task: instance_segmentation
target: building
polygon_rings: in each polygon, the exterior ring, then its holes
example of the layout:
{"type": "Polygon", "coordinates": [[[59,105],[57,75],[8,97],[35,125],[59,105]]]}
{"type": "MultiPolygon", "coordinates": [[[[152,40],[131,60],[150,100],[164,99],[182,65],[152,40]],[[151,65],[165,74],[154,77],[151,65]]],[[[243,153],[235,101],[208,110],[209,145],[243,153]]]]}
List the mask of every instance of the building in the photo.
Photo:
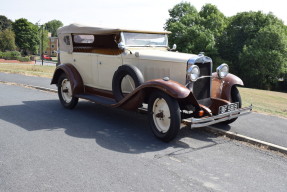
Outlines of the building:
{"type": "Polygon", "coordinates": [[[49,36],[48,45],[47,49],[43,52],[45,53],[43,54],[56,57],[57,56],[58,46],[58,37],[51,37],[51,33],[49,33],[48,36],[49,36]]]}

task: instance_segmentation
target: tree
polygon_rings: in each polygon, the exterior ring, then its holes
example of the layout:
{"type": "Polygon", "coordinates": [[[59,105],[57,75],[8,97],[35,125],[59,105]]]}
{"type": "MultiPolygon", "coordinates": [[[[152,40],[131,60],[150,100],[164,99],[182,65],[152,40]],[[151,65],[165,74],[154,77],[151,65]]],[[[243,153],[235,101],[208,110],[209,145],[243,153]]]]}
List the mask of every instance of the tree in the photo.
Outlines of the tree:
{"type": "Polygon", "coordinates": [[[287,59],[286,50],[287,43],[286,40],[287,36],[286,27],[283,22],[270,13],[266,14],[260,12],[243,12],[231,17],[230,22],[227,27],[224,35],[220,37],[219,44],[219,52],[221,57],[229,61],[231,71],[240,76],[248,87],[263,88],[270,89],[277,81],[286,68],[286,57],[287,59]]]}
{"type": "Polygon", "coordinates": [[[6,29],[2,31],[0,31],[0,50],[4,52],[5,51],[11,51],[16,49],[15,40],[15,36],[14,32],[10,29],[6,29]]]}
{"type": "Polygon", "coordinates": [[[49,31],[50,33],[51,31],[52,37],[57,37],[57,29],[63,26],[63,23],[61,21],[57,20],[54,20],[50,21],[46,23],[45,24],[45,30],[49,31]]]}
{"type": "Polygon", "coordinates": [[[49,45],[48,46],[49,39],[48,35],[48,31],[43,29],[43,32],[42,30],[42,26],[40,26],[38,32],[39,39],[40,41],[40,45],[39,54],[40,54],[46,50],[49,45]],[[42,43],[43,42],[43,46],[41,45],[42,43]],[[42,40],[43,37],[43,41],[42,40]],[[43,51],[42,49],[43,47],[43,51]]]}
{"type": "Polygon", "coordinates": [[[209,4],[205,4],[207,5],[204,5],[199,13],[199,14],[202,19],[201,20],[201,25],[208,29],[212,32],[216,39],[220,36],[222,35],[222,33],[226,27],[227,25],[227,19],[222,12],[219,11],[215,5],[209,4]]]}
{"type": "Polygon", "coordinates": [[[202,25],[203,18],[201,18],[195,7],[190,5],[190,3],[185,2],[177,4],[174,8],[169,10],[170,17],[167,21],[165,25],[165,29],[173,33],[169,36],[170,47],[174,43],[178,45],[177,48],[179,51],[184,52],[195,53],[204,52],[208,54],[212,54],[216,52],[215,47],[215,39],[212,33],[212,31],[202,25]]]}
{"type": "Polygon", "coordinates": [[[224,33],[219,40],[219,53],[222,58],[230,62],[231,68],[237,74],[241,75],[239,70],[240,66],[239,57],[240,53],[242,53],[244,46],[249,44],[251,40],[255,38],[259,30],[269,25],[284,25],[282,21],[281,21],[273,15],[271,14],[266,15],[259,11],[257,12],[243,12],[236,15],[230,18],[230,22],[227,27],[224,33]]]}
{"type": "Polygon", "coordinates": [[[16,36],[15,40],[16,44],[21,50],[23,53],[23,54],[27,55],[31,53],[36,53],[38,49],[39,41],[38,31],[38,27],[27,20],[27,19],[22,18],[17,20],[12,24],[13,30],[16,36]]]}
{"type": "Polygon", "coordinates": [[[279,77],[285,73],[286,75],[287,57],[287,29],[283,26],[273,25],[269,25],[259,30],[256,36],[246,45],[244,45],[242,53],[240,53],[239,57],[240,67],[239,71],[246,84],[250,87],[260,88],[267,89],[271,89],[273,85],[277,83],[279,77]]]}
{"type": "Polygon", "coordinates": [[[12,21],[10,20],[6,17],[2,15],[0,15],[0,31],[2,31],[6,29],[11,28],[12,24],[12,21]]]}

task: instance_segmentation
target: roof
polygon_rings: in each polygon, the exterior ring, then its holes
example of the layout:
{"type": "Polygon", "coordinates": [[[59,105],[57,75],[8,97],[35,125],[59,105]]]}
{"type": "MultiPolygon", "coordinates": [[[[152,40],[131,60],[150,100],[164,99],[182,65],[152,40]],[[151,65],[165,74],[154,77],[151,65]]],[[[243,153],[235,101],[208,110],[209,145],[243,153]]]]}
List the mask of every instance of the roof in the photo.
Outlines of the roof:
{"type": "Polygon", "coordinates": [[[119,29],[103,28],[99,27],[87,26],[79,24],[72,24],[65,26],[58,29],[57,32],[59,36],[59,34],[68,33],[72,33],[91,34],[109,34],[121,32],[127,32],[144,33],[148,33],[165,34],[169,34],[172,32],[166,31],[161,31],[163,32],[157,31],[149,31],[137,30],[119,29]]]}

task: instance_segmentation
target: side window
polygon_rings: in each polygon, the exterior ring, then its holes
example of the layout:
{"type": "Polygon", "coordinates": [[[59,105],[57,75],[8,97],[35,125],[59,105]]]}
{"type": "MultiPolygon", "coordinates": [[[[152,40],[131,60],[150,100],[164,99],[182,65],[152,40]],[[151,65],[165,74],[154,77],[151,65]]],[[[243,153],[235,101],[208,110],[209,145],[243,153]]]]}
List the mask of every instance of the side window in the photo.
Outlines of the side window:
{"type": "Polygon", "coordinates": [[[64,39],[63,39],[66,45],[70,45],[70,40],[69,36],[64,36],[64,39]]]}
{"type": "Polygon", "coordinates": [[[88,44],[92,44],[94,41],[94,35],[74,35],[73,37],[74,43],[79,43],[88,44]]]}

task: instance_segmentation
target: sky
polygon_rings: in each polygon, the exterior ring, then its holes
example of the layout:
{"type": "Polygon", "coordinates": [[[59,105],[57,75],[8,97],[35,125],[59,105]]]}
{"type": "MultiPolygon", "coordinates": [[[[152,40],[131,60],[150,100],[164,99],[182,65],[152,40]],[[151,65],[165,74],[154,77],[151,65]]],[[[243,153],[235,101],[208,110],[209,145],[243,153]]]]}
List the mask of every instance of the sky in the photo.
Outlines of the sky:
{"type": "MultiPolygon", "coordinates": [[[[0,14],[5,16],[13,21],[20,18],[25,18],[34,23],[39,22],[43,24],[54,19],[60,20],[66,25],[73,23],[77,23],[94,26],[103,27],[116,28],[137,29],[162,31],[165,23],[169,16],[168,10],[172,8],[177,4],[182,2],[182,0],[97,0],[62,0],[54,1],[32,0],[0,0],[0,14]]],[[[217,6],[218,9],[226,16],[231,16],[235,15],[239,12],[248,11],[261,11],[265,13],[271,12],[280,19],[287,25],[287,13],[286,9],[287,5],[287,1],[283,0],[185,0],[186,2],[190,2],[199,12],[203,5],[210,3],[217,6]]]]}

